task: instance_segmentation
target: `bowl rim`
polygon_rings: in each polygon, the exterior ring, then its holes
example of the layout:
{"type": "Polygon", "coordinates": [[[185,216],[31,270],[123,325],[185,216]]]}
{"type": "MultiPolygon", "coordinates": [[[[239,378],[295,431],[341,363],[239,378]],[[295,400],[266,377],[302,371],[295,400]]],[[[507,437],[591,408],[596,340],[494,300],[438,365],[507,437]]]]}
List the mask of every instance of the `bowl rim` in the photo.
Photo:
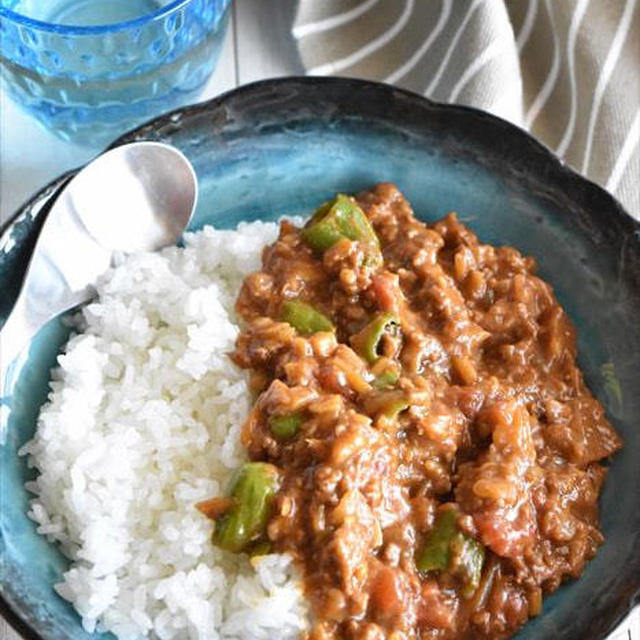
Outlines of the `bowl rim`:
{"type": "MultiPolygon", "coordinates": [[[[567,179],[573,180],[587,187],[593,194],[605,199],[612,212],[626,224],[635,228],[636,233],[640,239],[640,218],[636,218],[629,213],[618,199],[606,189],[561,160],[551,148],[527,131],[507,120],[482,109],[461,104],[437,102],[415,92],[382,82],[348,77],[291,75],[251,82],[231,89],[205,101],[177,108],[155,117],[118,136],[101,151],[97,155],[101,154],[115,147],[131,142],[156,129],[172,124],[181,119],[222,105],[226,101],[238,96],[268,87],[275,87],[292,83],[309,84],[343,85],[361,89],[370,88],[403,95],[418,102],[432,110],[439,110],[479,117],[498,123],[511,134],[519,137],[535,151],[545,157],[557,174],[567,179]]],[[[51,194],[62,179],[73,175],[81,169],[83,165],[67,171],[53,179],[23,202],[0,226],[0,237],[6,233],[23,211],[51,194]]],[[[179,2],[188,2],[192,0],[175,0],[179,2]]],[[[234,0],[224,0],[230,4],[234,0]]]]}
{"type": "MultiPolygon", "coordinates": [[[[593,196],[606,206],[608,215],[615,215],[640,241],[640,221],[632,216],[612,194],[596,183],[580,174],[561,160],[550,148],[526,131],[510,122],[478,108],[461,105],[435,102],[417,93],[380,82],[344,77],[315,77],[294,75],[257,81],[237,87],[207,101],[176,109],[148,121],[121,135],[106,147],[101,153],[118,146],[144,138],[153,131],[168,126],[174,126],[182,119],[222,106],[227,100],[267,88],[290,85],[321,84],[348,87],[355,89],[371,89],[391,95],[396,93],[414,101],[413,106],[421,106],[433,111],[465,114],[497,123],[511,135],[518,137],[530,147],[528,154],[539,153],[550,165],[549,170],[559,179],[577,182],[587,189],[589,200],[593,196]]],[[[77,167],[62,174],[37,191],[0,226],[0,238],[10,232],[23,213],[55,196],[57,188],[81,168],[77,167]]],[[[4,596],[2,583],[0,583],[0,615],[26,640],[52,640],[38,634],[4,596]]],[[[625,593],[626,599],[620,604],[605,633],[610,634],[640,602],[640,578],[636,585],[629,585],[625,593]]]]}
{"type": "MultiPolygon", "coordinates": [[[[8,19],[19,26],[56,34],[62,36],[81,36],[102,35],[114,32],[119,32],[142,27],[157,20],[160,20],[197,0],[172,0],[166,5],[133,19],[111,23],[86,26],[52,22],[31,18],[13,10],[0,6],[0,19],[8,19]]],[[[219,21],[221,16],[233,0],[222,0],[222,8],[216,17],[216,25],[219,21]]]]}

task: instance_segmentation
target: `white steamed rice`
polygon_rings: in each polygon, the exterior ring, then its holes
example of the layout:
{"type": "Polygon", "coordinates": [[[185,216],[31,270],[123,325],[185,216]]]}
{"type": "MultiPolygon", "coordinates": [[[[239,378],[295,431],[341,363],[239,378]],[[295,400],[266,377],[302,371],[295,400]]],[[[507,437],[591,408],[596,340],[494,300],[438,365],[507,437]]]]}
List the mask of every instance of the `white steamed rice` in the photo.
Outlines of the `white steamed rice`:
{"type": "Polygon", "coordinates": [[[59,545],[72,562],[56,590],[76,607],[87,630],[109,630],[120,638],[282,640],[297,638],[307,622],[306,604],[289,557],[274,554],[249,562],[246,557],[226,553],[210,544],[213,525],[194,508],[195,502],[225,492],[230,477],[246,457],[239,441],[240,428],[251,404],[246,375],[227,359],[238,331],[233,306],[244,275],[259,268],[262,247],[277,236],[277,225],[257,222],[240,226],[236,231],[205,230],[187,237],[185,248],[170,248],[159,253],[129,256],[103,278],[98,288],[99,300],[84,310],[82,332],[71,339],[55,373],[48,404],[41,411],[36,436],[22,450],[41,474],[27,488],[35,494],[30,511],[40,533],[59,545]]]}

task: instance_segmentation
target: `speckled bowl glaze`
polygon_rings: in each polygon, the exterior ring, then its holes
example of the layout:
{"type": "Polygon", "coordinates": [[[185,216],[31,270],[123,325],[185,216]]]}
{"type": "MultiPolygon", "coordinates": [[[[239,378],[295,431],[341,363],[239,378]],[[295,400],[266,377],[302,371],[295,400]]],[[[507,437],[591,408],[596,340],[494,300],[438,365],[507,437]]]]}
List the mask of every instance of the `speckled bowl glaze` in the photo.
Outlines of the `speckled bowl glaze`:
{"type": "MultiPolygon", "coordinates": [[[[293,78],[267,81],[243,87],[210,102],[166,115],[124,136],[114,144],[146,139],[172,143],[194,162],[202,192],[192,229],[209,223],[228,228],[242,220],[273,219],[282,214],[305,213],[337,191],[355,192],[383,179],[397,183],[422,218],[433,221],[452,209],[486,242],[512,245],[537,258],[542,276],[554,285],[557,295],[578,328],[580,361],[591,389],[600,398],[625,441],[625,449],[614,457],[601,499],[601,521],[607,540],[579,580],[568,583],[545,601],[543,614],[526,625],[517,639],[594,640],[604,638],[638,599],[640,584],[640,227],[609,194],[562,165],[553,154],[520,129],[488,114],[468,108],[434,104],[421,97],[384,85],[345,79],[293,78]],[[613,367],[622,393],[621,403],[612,392],[602,366],[613,367]]],[[[4,611],[26,638],[51,640],[108,638],[83,632],[78,615],[51,589],[67,565],[57,549],[37,534],[26,514],[29,497],[22,484],[32,475],[17,451],[34,433],[39,406],[46,400],[49,371],[68,333],[58,319],[45,327],[32,343],[29,358],[19,372],[13,396],[0,398],[0,547],[4,611]]],[[[0,238],[0,319],[6,318],[51,196],[67,177],[63,176],[33,197],[18,213],[0,238]]]]}

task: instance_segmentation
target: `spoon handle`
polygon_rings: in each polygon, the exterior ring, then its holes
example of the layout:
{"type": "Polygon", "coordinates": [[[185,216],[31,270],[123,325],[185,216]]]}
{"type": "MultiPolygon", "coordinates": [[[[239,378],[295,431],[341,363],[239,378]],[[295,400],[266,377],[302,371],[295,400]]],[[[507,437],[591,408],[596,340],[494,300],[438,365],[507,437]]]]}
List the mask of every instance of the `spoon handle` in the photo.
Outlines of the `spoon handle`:
{"type": "Polygon", "coordinates": [[[0,332],[0,397],[9,397],[18,378],[13,374],[21,369],[23,362],[29,355],[28,345],[42,327],[54,317],[92,298],[94,293],[90,288],[67,296],[61,305],[44,310],[28,288],[23,289],[0,332]]]}
{"type": "Polygon", "coordinates": [[[19,371],[19,356],[25,357],[24,349],[39,330],[54,317],[90,299],[94,294],[93,286],[99,275],[105,272],[111,264],[112,251],[102,247],[87,232],[76,212],[73,200],[63,193],[55,203],[40,234],[27,271],[20,294],[10,314],[0,332],[0,380],[3,396],[7,397],[15,382],[12,372],[19,371]]]}
{"type": "Polygon", "coordinates": [[[12,373],[20,369],[22,359],[28,357],[28,351],[27,347],[36,334],[46,323],[59,314],[84,302],[91,298],[93,293],[88,289],[69,296],[65,299],[63,304],[56,308],[51,307],[45,311],[35,300],[27,288],[19,296],[10,314],[0,332],[0,396],[9,397],[17,378],[12,373]]]}
{"type": "Polygon", "coordinates": [[[16,302],[0,333],[0,367],[2,371],[2,386],[5,387],[8,382],[9,376],[7,375],[11,366],[18,357],[38,329],[34,325],[26,310],[26,302],[24,296],[20,295],[16,302]]]}

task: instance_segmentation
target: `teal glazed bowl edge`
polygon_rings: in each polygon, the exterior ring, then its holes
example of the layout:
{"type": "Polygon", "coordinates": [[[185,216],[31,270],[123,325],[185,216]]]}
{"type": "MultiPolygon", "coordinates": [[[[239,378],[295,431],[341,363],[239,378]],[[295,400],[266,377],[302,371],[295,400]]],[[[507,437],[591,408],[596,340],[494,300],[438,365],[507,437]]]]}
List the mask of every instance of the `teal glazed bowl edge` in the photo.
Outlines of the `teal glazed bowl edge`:
{"type": "MultiPolygon", "coordinates": [[[[523,627],[516,640],[602,640],[640,600],[640,247],[640,226],[611,195],[562,164],[549,150],[519,128],[482,111],[454,105],[436,104],[409,92],[378,83],[338,78],[281,78],[244,86],[209,102],[179,110],[156,119],[119,138],[112,146],[139,140],[158,140],[177,146],[193,163],[200,182],[200,200],[190,229],[195,230],[207,224],[228,228],[244,220],[275,219],[284,214],[306,213],[336,192],[355,192],[383,180],[397,183],[422,219],[432,222],[453,209],[483,242],[513,246],[537,259],[541,276],[549,282],[577,328],[579,361],[589,387],[604,405],[613,424],[624,439],[624,449],[613,457],[600,501],[601,523],[606,540],[579,580],[569,581],[544,601],[543,613],[523,627]],[[617,390],[611,385],[611,371],[617,382],[617,390]]],[[[15,374],[15,392],[0,399],[0,610],[27,640],[108,640],[113,635],[85,632],[75,611],[52,590],[68,564],[57,549],[38,534],[26,514],[29,498],[23,484],[33,476],[17,450],[34,435],[39,407],[47,400],[49,372],[69,333],[61,317],[48,324],[32,342],[28,358],[15,374]]],[[[10,311],[40,227],[54,197],[72,173],[59,177],[29,200],[0,233],[0,324],[10,311]]]]}

